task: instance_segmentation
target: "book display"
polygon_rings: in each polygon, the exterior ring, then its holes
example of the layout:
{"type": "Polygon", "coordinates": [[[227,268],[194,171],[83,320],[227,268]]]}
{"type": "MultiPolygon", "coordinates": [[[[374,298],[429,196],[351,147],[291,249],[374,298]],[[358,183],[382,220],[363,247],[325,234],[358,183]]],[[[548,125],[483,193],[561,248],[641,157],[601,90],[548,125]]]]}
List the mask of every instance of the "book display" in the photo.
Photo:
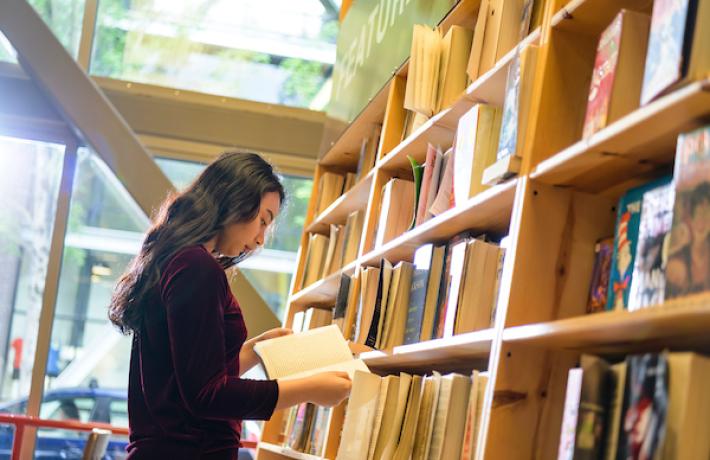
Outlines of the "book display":
{"type": "MultiPolygon", "coordinates": [[[[710,2],[699,0],[460,0],[436,26],[416,24],[412,29],[411,55],[334,142],[326,142],[318,164],[284,324],[317,336],[325,328],[337,347],[291,373],[347,364],[353,375],[352,395],[339,406],[325,410],[308,404],[277,413],[265,424],[256,459],[621,459],[705,459],[710,457],[710,398],[704,390],[710,382],[710,214],[710,2]]],[[[266,353],[277,363],[278,348],[266,353]]],[[[287,344],[291,356],[299,343],[287,344]]]]}

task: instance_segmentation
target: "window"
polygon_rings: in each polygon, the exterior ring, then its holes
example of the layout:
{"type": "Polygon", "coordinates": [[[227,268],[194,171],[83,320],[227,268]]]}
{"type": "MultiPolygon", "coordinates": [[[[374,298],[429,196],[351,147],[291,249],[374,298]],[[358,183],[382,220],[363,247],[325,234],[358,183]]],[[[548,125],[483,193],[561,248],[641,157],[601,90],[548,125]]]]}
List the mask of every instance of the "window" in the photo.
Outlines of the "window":
{"type": "Polygon", "coordinates": [[[0,61],[4,61],[16,63],[17,61],[16,52],[11,44],[4,34],[0,31],[0,61]]]}
{"type": "Polygon", "coordinates": [[[124,392],[126,388],[130,353],[130,338],[121,335],[108,321],[107,308],[116,282],[139,249],[143,234],[148,226],[148,220],[109,169],[95,154],[86,149],[80,149],[79,153],[64,250],[47,371],[47,387],[49,391],[67,388],[77,388],[89,391],[116,388],[124,392]]]}
{"type": "MultiPolygon", "coordinates": [[[[337,12],[333,9],[326,10],[320,0],[221,0],[211,1],[179,0],[146,0],[139,2],[128,2],[121,0],[102,0],[99,5],[91,73],[96,75],[266,102],[302,107],[309,107],[330,77],[335,59],[335,44],[337,32],[337,12]]],[[[324,107],[321,94],[319,104],[324,107]]]]}
{"type": "Polygon", "coordinates": [[[81,37],[85,0],[27,0],[34,8],[72,57],[77,58],[79,47],[81,37]]]}
{"type": "Polygon", "coordinates": [[[121,427],[128,427],[128,421],[127,402],[126,400],[112,399],[110,402],[110,424],[121,427]]]}
{"type": "Polygon", "coordinates": [[[37,338],[37,332],[46,276],[50,241],[55,215],[59,184],[61,176],[64,149],[63,145],[26,141],[14,138],[0,137],[0,268],[0,354],[3,364],[0,370],[0,411],[5,410],[2,404],[9,400],[23,399],[28,397],[37,338]]]}

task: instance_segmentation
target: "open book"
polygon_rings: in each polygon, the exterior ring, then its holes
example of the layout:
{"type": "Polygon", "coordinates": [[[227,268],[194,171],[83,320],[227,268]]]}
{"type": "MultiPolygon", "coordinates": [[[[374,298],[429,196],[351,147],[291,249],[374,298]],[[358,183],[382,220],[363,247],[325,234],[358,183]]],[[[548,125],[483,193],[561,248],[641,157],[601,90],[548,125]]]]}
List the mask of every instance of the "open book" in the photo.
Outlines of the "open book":
{"type": "Polygon", "coordinates": [[[318,328],[301,333],[259,342],[254,346],[254,350],[261,360],[269,379],[290,379],[307,377],[318,373],[332,371],[340,371],[347,372],[352,380],[355,370],[370,371],[361,359],[354,359],[349,347],[340,330],[336,325],[332,324],[328,326],[318,328]]]}

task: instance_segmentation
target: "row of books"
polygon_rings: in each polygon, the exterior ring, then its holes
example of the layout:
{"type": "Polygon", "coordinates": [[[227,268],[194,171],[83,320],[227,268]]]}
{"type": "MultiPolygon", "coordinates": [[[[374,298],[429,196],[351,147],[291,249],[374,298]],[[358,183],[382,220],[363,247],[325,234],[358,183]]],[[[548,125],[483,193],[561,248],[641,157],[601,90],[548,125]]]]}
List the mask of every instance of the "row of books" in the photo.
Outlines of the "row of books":
{"type": "Polygon", "coordinates": [[[697,292],[710,291],[710,125],[678,136],[674,174],[629,190],[621,198],[618,205],[616,229],[613,238],[602,239],[597,245],[597,252],[588,305],[588,312],[617,309],[634,310],[662,303],[666,300],[697,292]]]}
{"type": "Polygon", "coordinates": [[[485,73],[533,29],[540,25],[543,0],[506,1],[500,0],[485,0],[481,2],[474,30],[456,25],[451,26],[444,35],[439,27],[433,29],[424,25],[414,25],[412,43],[404,100],[404,108],[411,112],[406,132],[410,132],[428,118],[451,105],[462,93],[469,83],[485,73]]]}
{"type": "Polygon", "coordinates": [[[294,313],[291,328],[294,333],[304,332],[332,324],[333,322],[333,310],[329,308],[309,307],[304,310],[294,313]]]}
{"type": "Polygon", "coordinates": [[[351,212],[346,221],[345,225],[331,224],[329,236],[313,233],[309,234],[305,258],[304,271],[301,288],[308,286],[318,280],[335,272],[356,259],[361,241],[365,214],[363,210],[351,212]]]}
{"type": "Polygon", "coordinates": [[[325,443],[327,438],[330,418],[332,408],[323,407],[310,403],[303,403],[289,408],[283,416],[280,435],[282,445],[293,450],[320,457],[324,456],[325,443]]]}
{"type": "Polygon", "coordinates": [[[337,456],[337,460],[360,460],[383,459],[390,460],[427,459],[440,460],[457,459],[468,460],[475,458],[484,396],[488,378],[487,373],[475,371],[469,376],[454,374],[442,375],[436,372],[428,376],[405,374],[382,376],[358,371],[354,375],[352,389],[348,402],[337,456]]]}
{"type": "Polygon", "coordinates": [[[624,115],[685,83],[703,77],[710,68],[710,32],[705,28],[710,20],[710,8],[703,0],[654,0],[652,16],[623,8],[600,36],[592,75],[583,133],[586,138],[624,115]]]}
{"type": "Polygon", "coordinates": [[[373,348],[389,350],[396,346],[445,337],[488,328],[493,321],[503,263],[504,249],[492,242],[487,242],[482,238],[458,237],[445,244],[426,244],[416,250],[413,263],[403,261],[393,265],[384,258],[378,267],[363,267],[353,275],[342,274],[333,316],[345,337],[353,341],[373,348]]]}
{"type": "Polygon", "coordinates": [[[704,433],[710,422],[710,401],[705,390],[710,379],[710,359],[691,352],[666,352],[658,354],[633,355],[614,365],[596,356],[583,355],[579,367],[569,370],[557,460],[588,459],[698,459],[710,457],[710,438],[704,433]]]}

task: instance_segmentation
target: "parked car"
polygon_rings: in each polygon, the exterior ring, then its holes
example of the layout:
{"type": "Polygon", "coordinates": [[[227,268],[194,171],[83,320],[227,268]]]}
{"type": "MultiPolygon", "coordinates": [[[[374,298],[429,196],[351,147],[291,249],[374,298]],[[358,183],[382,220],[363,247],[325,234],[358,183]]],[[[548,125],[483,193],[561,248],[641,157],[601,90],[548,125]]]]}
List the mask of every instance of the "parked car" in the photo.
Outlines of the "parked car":
{"type": "MultiPolygon", "coordinates": [[[[40,418],[55,420],[77,420],[83,422],[100,422],[122,427],[128,427],[127,399],[126,390],[114,390],[99,388],[70,388],[48,391],[45,395],[40,408],[40,418]]],[[[87,433],[72,430],[50,429],[38,429],[35,453],[35,459],[52,460],[81,459],[87,433]]],[[[128,442],[126,436],[112,436],[104,460],[117,460],[126,458],[125,448],[128,442]]],[[[5,425],[0,427],[0,460],[9,459],[11,455],[14,427],[5,425]]],[[[27,398],[0,404],[0,413],[26,414],[27,398]]]]}

